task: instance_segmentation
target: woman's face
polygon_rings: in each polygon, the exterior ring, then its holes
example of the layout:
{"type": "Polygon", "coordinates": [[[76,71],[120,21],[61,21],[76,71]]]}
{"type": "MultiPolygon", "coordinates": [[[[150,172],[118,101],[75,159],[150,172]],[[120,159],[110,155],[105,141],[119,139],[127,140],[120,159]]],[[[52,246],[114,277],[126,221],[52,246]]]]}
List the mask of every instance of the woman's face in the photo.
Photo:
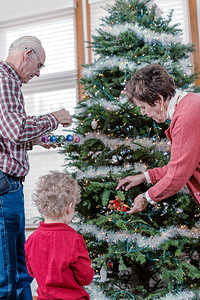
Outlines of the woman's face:
{"type": "Polygon", "coordinates": [[[148,103],[140,101],[136,99],[134,99],[134,102],[139,109],[140,107],[141,113],[143,116],[146,115],[154,120],[158,123],[162,123],[166,121],[167,117],[167,108],[163,100],[164,99],[161,99],[155,102],[155,106],[150,106],[148,103]]]}

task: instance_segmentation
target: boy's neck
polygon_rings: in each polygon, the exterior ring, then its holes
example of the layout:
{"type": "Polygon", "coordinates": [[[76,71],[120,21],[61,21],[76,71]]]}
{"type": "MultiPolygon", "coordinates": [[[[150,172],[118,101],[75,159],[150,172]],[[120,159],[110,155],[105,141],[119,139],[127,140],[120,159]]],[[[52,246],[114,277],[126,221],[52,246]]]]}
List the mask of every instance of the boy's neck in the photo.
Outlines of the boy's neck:
{"type": "Polygon", "coordinates": [[[60,219],[53,219],[49,217],[45,217],[44,223],[61,223],[69,225],[67,224],[69,224],[71,220],[69,220],[65,217],[66,218],[61,217],[60,219]]]}

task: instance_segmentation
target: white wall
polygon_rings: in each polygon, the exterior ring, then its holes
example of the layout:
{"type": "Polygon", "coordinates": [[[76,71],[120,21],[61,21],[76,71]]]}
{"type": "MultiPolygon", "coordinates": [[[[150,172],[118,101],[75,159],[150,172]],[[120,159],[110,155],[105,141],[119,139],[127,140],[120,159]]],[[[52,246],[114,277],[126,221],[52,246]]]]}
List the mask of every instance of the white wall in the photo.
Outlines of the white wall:
{"type": "Polygon", "coordinates": [[[48,12],[58,10],[72,6],[72,4],[76,2],[73,0],[35,0],[31,1],[23,0],[11,0],[3,1],[5,0],[0,0],[1,5],[0,14],[0,25],[6,21],[12,20],[14,19],[18,19],[29,16],[38,14],[42,14],[48,12]]]}
{"type": "Polygon", "coordinates": [[[6,47],[5,48],[6,40],[5,31],[9,25],[14,27],[17,25],[23,24],[24,20],[28,18],[30,20],[34,22],[34,20],[40,18],[45,19],[45,14],[53,13],[55,17],[56,13],[60,14],[62,12],[70,10],[70,8],[75,8],[75,0],[35,0],[31,1],[23,0],[0,0],[1,7],[0,12],[0,59],[5,60],[7,56],[6,47]]]}

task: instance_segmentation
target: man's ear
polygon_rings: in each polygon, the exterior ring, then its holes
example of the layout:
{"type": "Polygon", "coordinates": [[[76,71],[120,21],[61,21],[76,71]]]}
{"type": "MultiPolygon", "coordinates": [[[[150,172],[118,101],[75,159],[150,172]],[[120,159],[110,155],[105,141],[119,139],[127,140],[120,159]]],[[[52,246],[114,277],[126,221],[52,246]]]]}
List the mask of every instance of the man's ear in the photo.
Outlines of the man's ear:
{"type": "Polygon", "coordinates": [[[25,61],[28,60],[31,55],[32,51],[32,49],[30,49],[26,50],[26,51],[23,56],[23,57],[25,61]]]}

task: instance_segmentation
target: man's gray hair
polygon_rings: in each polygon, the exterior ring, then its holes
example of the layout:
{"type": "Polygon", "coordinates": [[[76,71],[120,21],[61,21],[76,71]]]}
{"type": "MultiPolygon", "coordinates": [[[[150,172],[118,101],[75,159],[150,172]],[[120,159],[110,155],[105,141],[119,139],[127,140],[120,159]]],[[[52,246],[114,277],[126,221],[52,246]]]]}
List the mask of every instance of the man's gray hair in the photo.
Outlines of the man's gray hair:
{"type": "Polygon", "coordinates": [[[24,48],[25,51],[26,47],[28,49],[30,48],[36,50],[40,50],[42,48],[42,44],[40,40],[37,38],[33,36],[23,36],[13,42],[10,46],[9,51],[16,50],[20,50],[24,48]]]}

